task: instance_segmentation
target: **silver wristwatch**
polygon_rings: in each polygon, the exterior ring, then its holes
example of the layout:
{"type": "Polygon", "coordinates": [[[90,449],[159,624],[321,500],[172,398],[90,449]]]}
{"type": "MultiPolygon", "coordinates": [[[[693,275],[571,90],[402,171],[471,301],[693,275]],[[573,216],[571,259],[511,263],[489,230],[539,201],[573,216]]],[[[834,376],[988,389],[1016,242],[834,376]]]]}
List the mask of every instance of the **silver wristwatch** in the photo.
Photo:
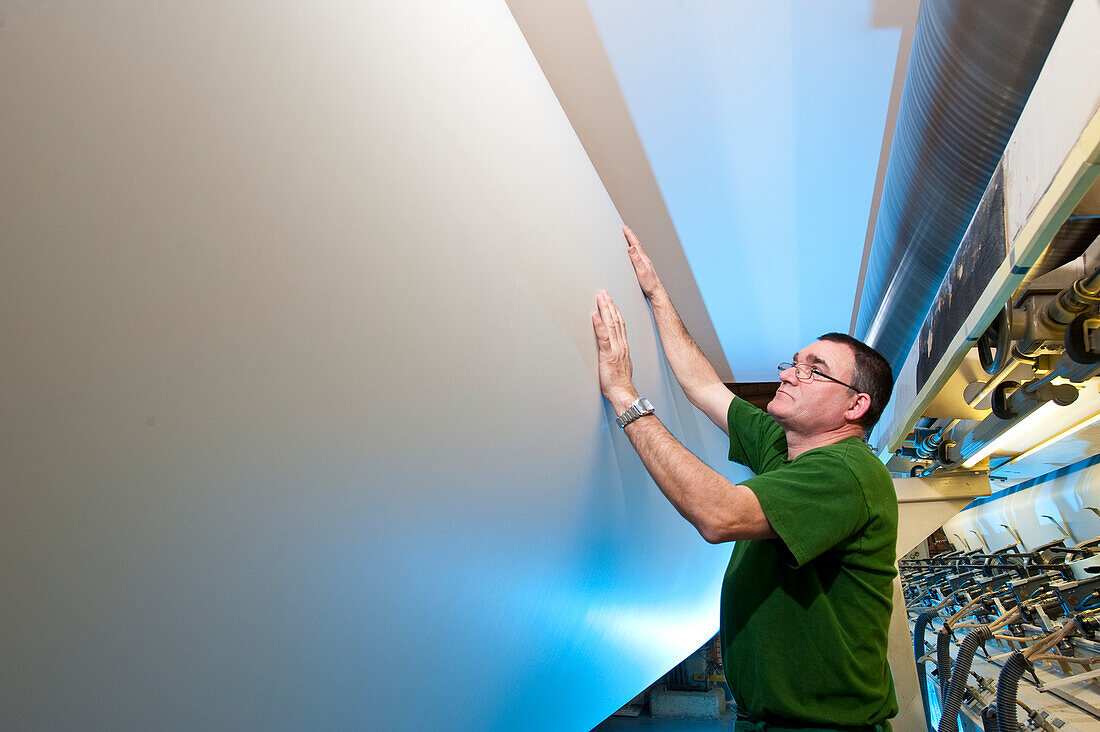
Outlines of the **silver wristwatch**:
{"type": "Polygon", "coordinates": [[[625,426],[643,416],[654,413],[654,409],[649,400],[643,397],[639,397],[627,408],[625,412],[615,420],[622,430],[625,426]]]}

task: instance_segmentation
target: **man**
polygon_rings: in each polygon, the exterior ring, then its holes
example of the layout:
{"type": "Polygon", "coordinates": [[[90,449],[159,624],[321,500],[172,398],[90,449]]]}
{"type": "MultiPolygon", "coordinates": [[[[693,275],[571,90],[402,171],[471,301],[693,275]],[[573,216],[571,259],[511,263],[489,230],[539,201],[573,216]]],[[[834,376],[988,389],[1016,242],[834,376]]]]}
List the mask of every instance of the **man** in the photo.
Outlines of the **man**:
{"type": "Polygon", "coordinates": [[[653,312],[667,359],[688,399],[730,436],[730,459],[748,465],[757,475],[736,485],[702,463],[672,436],[635,391],[623,317],[605,290],[600,292],[592,319],[597,340],[601,389],[653,479],[675,508],[711,543],[736,541],[722,589],[721,637],[725,675],[738,706],[737,730],[890,730],[888,721],[898,709],[886,656],[897,533],[897,505],[891,477],[863,440],[889,399],[893,381],[888,363],[874,350],[844,334],[828,334],[795,353],[792,363],[780,364],[780,386],[765,413],[732,395],[688,334],[633,231],[624,226],[630,260],[653,312]]]}

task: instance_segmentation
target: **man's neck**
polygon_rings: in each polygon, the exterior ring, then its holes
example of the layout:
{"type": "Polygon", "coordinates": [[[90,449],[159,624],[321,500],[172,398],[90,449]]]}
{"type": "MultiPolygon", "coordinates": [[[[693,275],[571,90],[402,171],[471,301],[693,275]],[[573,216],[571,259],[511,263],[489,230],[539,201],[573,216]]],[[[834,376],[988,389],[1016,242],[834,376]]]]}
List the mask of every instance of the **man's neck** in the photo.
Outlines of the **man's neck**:
{"type": "Polygon", "coordinates": [[[839,442],[850,437],[856,437],[862,439],[865,435],[864,429],[858,425],[847,424],[832,430],[806,435],[795,432],[786,432],[786,437],[788,448],[788,460],[792,460],[808,450],[839,442]]]}

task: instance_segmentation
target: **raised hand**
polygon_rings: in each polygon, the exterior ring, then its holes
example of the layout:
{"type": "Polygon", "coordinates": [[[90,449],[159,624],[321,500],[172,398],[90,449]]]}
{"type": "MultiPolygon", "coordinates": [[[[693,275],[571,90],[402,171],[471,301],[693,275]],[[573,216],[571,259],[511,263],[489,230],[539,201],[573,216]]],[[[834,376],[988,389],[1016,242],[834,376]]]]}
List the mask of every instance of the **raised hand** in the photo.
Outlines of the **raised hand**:
{"type": "Polygon", "coordinates": [[[632,366],[624,321],[620,311],[604,289],[597,294],[597,310],[592,312],[592,320],[598,347],[598,366],[601,390],[619,414],[625,409],[638,397],[632,381],[632,366]]]}
{"type": "Polygon", "coordinates": [[[637,237],[629,227],[624,225],[622,229],[628,244],[628,253],[636,274],[640,286],[647,298],[651,298],[663,288],[651,261],[643,250],[637,237]]]}

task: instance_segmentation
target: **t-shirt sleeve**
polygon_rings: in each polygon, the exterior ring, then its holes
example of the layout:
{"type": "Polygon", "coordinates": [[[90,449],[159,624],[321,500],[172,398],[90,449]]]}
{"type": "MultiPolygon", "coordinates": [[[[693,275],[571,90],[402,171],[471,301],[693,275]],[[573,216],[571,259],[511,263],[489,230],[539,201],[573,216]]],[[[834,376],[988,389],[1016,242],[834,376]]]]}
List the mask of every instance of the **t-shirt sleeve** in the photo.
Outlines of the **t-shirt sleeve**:
{"type": "Polygon", "coordinates": [[[767,413],[742,399],[735,396],[731,401],[727,416],[730,443],[729,460],[745,465],[758,474],[775,468],[782,464],[786,456],[787,448],[786,438],[781,428],[767,413]]]}
{"type": "Polygon", "coordinates": [[[846,540],[868,521],[869,514],[863,492],[855,476],[838,455],[829,453],[819,454],[807,453],[788,465],[743,481],[755,494],[769,522],[789,551],[795,567],[800,567],[846,540]]]}

